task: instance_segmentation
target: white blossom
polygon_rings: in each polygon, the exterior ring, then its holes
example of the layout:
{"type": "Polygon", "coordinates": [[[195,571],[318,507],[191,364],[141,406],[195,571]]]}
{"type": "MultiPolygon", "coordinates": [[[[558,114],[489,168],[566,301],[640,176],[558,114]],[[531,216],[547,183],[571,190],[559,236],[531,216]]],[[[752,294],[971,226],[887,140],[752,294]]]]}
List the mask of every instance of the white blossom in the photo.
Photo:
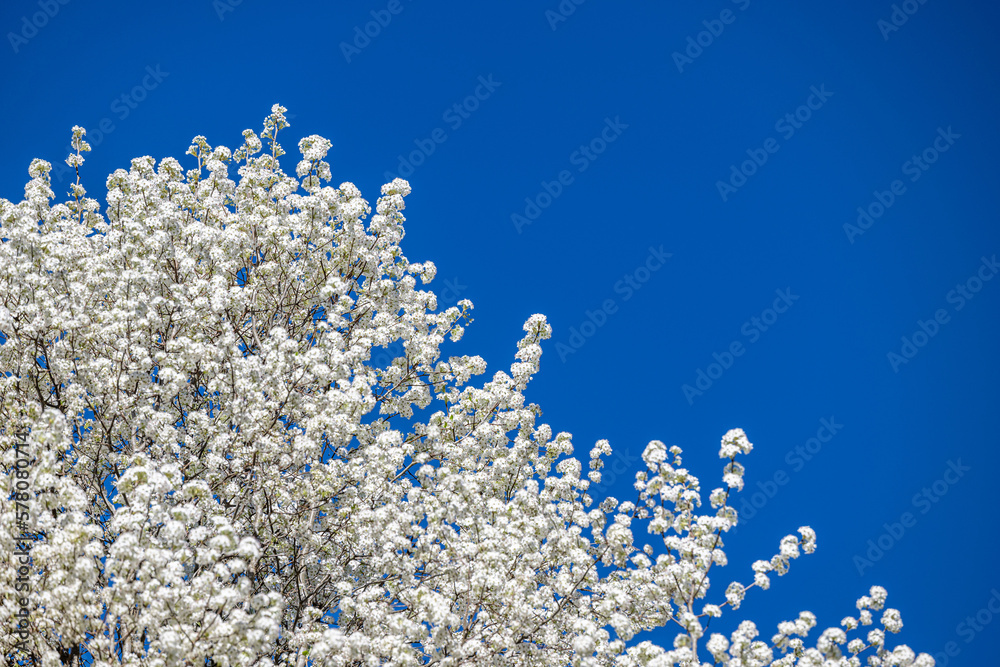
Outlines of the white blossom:
{"type": "MultiPolygon", "coordinates": [[[[408,181],[385,183],[373,207],[349,181],[333,188],[329,140],[314,134],[301,139],[293,176],[281,170],[286,109],[276,103],[259,134],[246,129],[235,152],[196,135],[181,161],[140,156],[108,177],[106,205],[86,196],[85,129],[74,126],[68,164],[80,174],[66,201],[55,201],[48,161],[32,160],[23,201],[0,204],[0,424],[0,542],[7,560],[0,576],[0,606],[13,618],[15,535],[33,535],[27,606],[33,625],[19,658],[43,664],[242,666],[411,665],[700,665],[706,656],[729,667],[861,665],[839,653],[875,650],[875,663],[931,667],[931,657],[884,645],[884,630],[872,629],[863,640],[847,636],[883,608],[887,593],[877,586],[858,602],[859,614],[804,644],[817,619],[805,610],[764,642],[754,622],[744,619],[730,637],[705,633],[709,620],[730,612],[816,547],[816,533],[806,526],[780,540],[777,554],[752,562],[752,580],[719,584],[714,568],[728,565],[723,537],[739,520],[731,496],[744,487],[744,466],[734,459],[754,449],[741,428],[722,436],[723,486],[708,493],[712,510],[702,515],[702,483],[683,463],[681,447],[654,440],[645,447],[633,497],[618,500],[597,489],[612,443],[600,439],[591,450],[586,475],[569,432],[556,432],[525,397],[553,331],[543,314],[528,317],[509,365],[486,376],[487,362],[477,355],[446,355],[472,321],[470,299],[440,310],[433,290],[434,262],[411,262],[402,250],[408,181]],[[661,647],[641,636],[663,626],[677,633],[661,647]]],[[[899,612],[886,608],[881,619],[886,632],[902,628],[899,612]]],[[[4,656],[19,642],[8,622],[0,631],[4,656]]]]}
{"type": "Polygon", "coordinates": [[[882,616],[881,621],[886,630],[893,633],[897,633],[903,628],[903,624],[899,610],[889,608],[891,609],[886,609],[882,616]]]}

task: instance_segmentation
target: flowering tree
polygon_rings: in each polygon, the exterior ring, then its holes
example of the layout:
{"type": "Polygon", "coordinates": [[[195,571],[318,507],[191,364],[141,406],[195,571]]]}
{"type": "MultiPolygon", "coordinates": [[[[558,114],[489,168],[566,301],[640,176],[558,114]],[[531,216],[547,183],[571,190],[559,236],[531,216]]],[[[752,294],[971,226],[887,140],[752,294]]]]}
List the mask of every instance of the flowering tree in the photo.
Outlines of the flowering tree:
{"type": "Polygon", "coordinates": [[[185,173],[177,159],[141,157],[109,176],[105,212],[80,183],[86,131],[75,127],[69,165],[78,173],[68,201],[53,206],[49,162],[33,160],[23,202],[0,201],[0,446],[4,470],[0,505],[2,652],[12,664],[177,665],[603,665],[854,666],[862,664],[932,667],[931,657],[885,643],[884,631],[898,632],[903,623],[878,586],[857,602],[858,613],[805,645],[816,618],[804,611],[765,641],[748,619],[729,637],[703,631],[703,619],[739,609],[747,591],[787,572],[791,560],[816,548],[816,536],[808,526],[782,539],[776,556],[752,564],[752,583],[729,582],[723,595],[709,596],[711,567],[726,565],[723,535],[738,523],[729,495],[743,488],[741,456],[753,448],[741,429],[722,437],[723,485],[708,494],[712,510],[703,515],[701,482],[682,466],[681,450],[654,440],[645,450],[634,501],[593,500],[588,493],[612,448],[602,439],[590,452],[588,474],[572,455],[571,436],[535,422],[541,412],[523,396],[552,330],[541,314],[529,318],[509,372],[499,371],[479,387],[469,382],[487,368],[480,356],[441,357],[441,345],[461,338],[473,304],[466,300],[439,313],[434,292],[417,288],[435,277],[433,263],[410,263],[400,249],[406,180],[385,184],[374,213],[352,183],[331,187],[326,138],[302,138],[295,178],[282,172],[277,134],[289,124],[276,104],[259,137],[249,129],[236,153],[197,136],[188,151],[198,165],[185,173]],[[678,631],[671,647],[640,640],[640,633],[668,625],[678,631]],[[401,340],[404,352],[384,368],[372,363],[373,351],[401,340]],[[880,609],[879,627],[848,641],[848,633],[873,624],[880,609]]]}

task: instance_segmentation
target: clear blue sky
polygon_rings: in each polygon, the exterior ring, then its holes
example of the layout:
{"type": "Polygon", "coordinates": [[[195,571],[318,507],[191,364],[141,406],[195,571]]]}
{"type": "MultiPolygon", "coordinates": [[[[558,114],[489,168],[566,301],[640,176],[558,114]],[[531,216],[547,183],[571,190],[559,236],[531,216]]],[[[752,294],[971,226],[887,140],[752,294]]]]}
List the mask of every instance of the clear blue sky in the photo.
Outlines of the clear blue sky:
{"type": "MultiPolygon", "coordinates": [[[[719,484],[718,441],[727,428],[742,426],[757,447],[746,461],[748,491],[762,484],[775,493],[728,542],[731,566],[713,574],[716,598],[731,578],[747,579],[752,560],[772,556],[781,537],[806,523],[818,531],[820,548],[765,592],[753,591],[743,609],[769,638],[775,623],[811,608],[823,627],[837,624],[872,584],[884,584],[906,623],[901,639],[954,665],[993,665],[1000,638],[1000,582],[995,495],[998,346],[998,171],[997,6],[991,2],[907,1],[895,13],[891,2],[764,3],[757,0],[652,3],[562,2],[573,14],[558,16],[559,1],[494,3],[241,1],[58,3],[11,0],[0,5],[0,83],[3,91],[0,196],[19,200],[32,157],[62,162],[74,123],[85,126],[94,149],[82,170],[89,190],[102,195],[105,176],[140,155],[181,157],[194,135],[235,148],[245,127],[257,131],[275,101],[290,109],[286,171],[293,172],[297,139],[315,133],[331,139],[334,182],[353,181],[373,201],[387,173],[407,175],[412,185],[404,250],[413,261],[433,260],[439,268],[437,288],[474,301],[476,320],[454,352],[482,353],[493,370],[509,367],[525,318],[545,312],[555,330],[529,395],[556,431],[571,431],[581,456],[606,437],[632,468],[650,438],[678,445],[707,490],[719,484]],[[857,562],[880,537],[885,549],[867,564],[857,562]]],[[[603,492],[630,497],[628,474],[604,485],[603,492]]]]}

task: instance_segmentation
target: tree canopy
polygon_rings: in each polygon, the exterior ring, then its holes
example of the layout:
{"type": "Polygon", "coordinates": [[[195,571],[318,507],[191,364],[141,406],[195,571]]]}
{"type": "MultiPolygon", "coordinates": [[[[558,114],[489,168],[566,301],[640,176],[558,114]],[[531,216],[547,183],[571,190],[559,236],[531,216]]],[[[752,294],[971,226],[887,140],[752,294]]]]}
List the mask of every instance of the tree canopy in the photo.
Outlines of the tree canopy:
{"type": "Polygon", "coordinates": [[[442,356],[471,321],[471,301],[438,311],[433,262],[410,262],[401,250],[407,181],[384,184],[374,210],[351,182],[330,187],[329,141],[315,134],[300,140],[295,177],[281,171],[278,133],[288,126],[283,108],[275,104],[260,135],[248,129],[235,152],[196,136],[187,152],[198,164],[186,172],[175,158],[140,157],[108,176],[104,210],[80,182],[86,131],[75,127],[68,165],[78,173],[67,201],[54,204],[49,162],[33,160],[23,202],[0,201],[0,444],[5,474],[0,479],[2,653],[14,664],[176,665],[581,665],[856,666],[862,664],[931,667],[931,657],[886,644],[885,632],[898,632],[903,623],[879,586],[857,601],[857,612],[806,645],[817,618],[805,611],[767,638],[747,619],[729,636],[705,631],[708,619],[739,609],[746,593],[787,572],[791,560],[816,549],[816,534],[807,526],[781,540],[776,555],[753,563],[746,584],[735,580],[711,596],[709,571],[727,565],[724,536],[739,520],[730,498],[744,487],[741,458],[753,449],[744,431],[735,428],[721,437],[722,481],[702,507],[705,488],[683,464],[681,448],[650,441],[635,476],[635,499],[592,498],[611,444],[601,439],[590,451],[586,472],[567,432],[554,433],[524,396],[552,330],[542,314],[529,317],[510,367],[476,383],[488,366],[480,356],[442,356]],[[676,628],[674,644],[660,647],[641,634],[659,626],[676,628]],[[402,342],[402,353],[386,365],[372,362],[379,350],[402,342]]]}

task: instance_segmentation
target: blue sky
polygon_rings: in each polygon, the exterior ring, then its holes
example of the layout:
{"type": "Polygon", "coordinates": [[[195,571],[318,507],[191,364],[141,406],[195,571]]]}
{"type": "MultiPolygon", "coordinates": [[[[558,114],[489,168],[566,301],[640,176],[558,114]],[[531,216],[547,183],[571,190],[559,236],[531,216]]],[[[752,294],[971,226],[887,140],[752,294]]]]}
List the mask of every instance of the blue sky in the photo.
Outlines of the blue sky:
{"type": "MultiPolygon", "coordinates": [[[[746,460],[748,492],[760,491],[754,517],[727,541],[731,566],[714,574],[717,597],[732,578],[747,580],[751,561],[772,556],[781,537],[806,523],[818,531],[819,549],[764,592],[754,591],[742,609],[769,637],[777,623],[810,608],[823,626],[836,625],[873,583],[885,586],[906,624],[900,639],[950,665],[991,664],[1000,643],[1000,574],[994,506],[995,434],[1000,235],[997,231],[997,6],[990,3],[903,2],[767,3],[756,0],[650,3],[573,2],[435,3],[418,0],[266,3],[260,0],[139,3],[11,0],[0,7],[0,83],[4,92],[0,197],[20,199],[31,158],[62,162],[74,123],[86,126],[92,146],[82,173],[91,193],[103,194],[105,176],[137,155],[182,157],[193,135],[236,148],[243,128],[258,130],[274,102],[289,108],[286,171],[293,171],[297,139],[313,133],[330,138],[334,182],[352,181],[373,201],[387,175],[405,175],[412,185],[404,250],[413,261],[434,260],[442,303],[468,297],[476,304],[474,325],[448,353],[481,353],[494,371],[509,367],[525,318],[544,312],[555,329],[528,395],[556,431],[571,431],[580,456],[605,437],[630,469],[651,438],[684,447],[686,463],[710,490],[719,483],[718,439],[731,427],[743,427],[756,447],[746,460]]],[[[629,474],[610,475],[600,492],[631,498],[629,474]]]]}

